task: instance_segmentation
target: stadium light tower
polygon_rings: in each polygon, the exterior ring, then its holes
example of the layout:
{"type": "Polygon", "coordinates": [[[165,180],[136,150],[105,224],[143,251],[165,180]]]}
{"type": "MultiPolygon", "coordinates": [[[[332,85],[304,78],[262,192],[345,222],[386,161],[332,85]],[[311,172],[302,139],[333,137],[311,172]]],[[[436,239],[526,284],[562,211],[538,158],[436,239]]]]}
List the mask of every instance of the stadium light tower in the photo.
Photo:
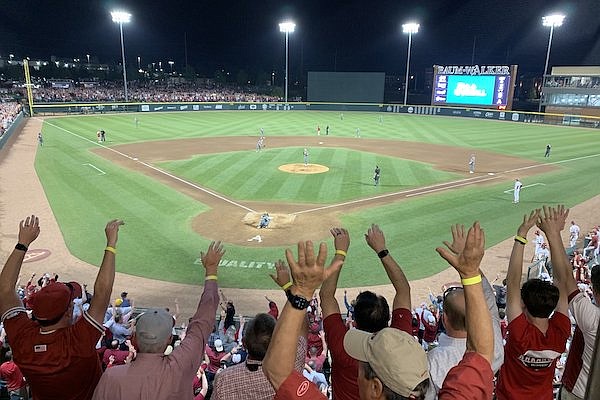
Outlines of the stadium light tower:
{"type": "Polygon", "coordinates": [[[124,86],[125,100],[127,103],[128,99],[127,81],[126,72],[126,67],[124,46],[123,23],[129,23],[131,19],[131,14],[127,12],[121,11],[111,11],[112,21],[119,24],[120,32],[121,51],[122,55],[122,62],[123,76],[124,86]]]}
{"type": "MultiPolygon", "coordinates": [[[[542,80],[542,89],[543,91],[544,78],[547,73],[548,66],[554,28],[556,27],[560,27],[563,23],[565,16],[560,14],[555,14],[542,17],[542,22],[544,26],[550,27],[550,31],[546,57],[542,80]]],[[[541,112],[542,102],[542,96],[540,93],[540,99],[538,108],[538,112],[541,112]]]]}
{"type": "Polygon", "coordinates": [[[288,71],[289,49],[289,44],[288,46],[289,38],[289,34],[294,32],[296,26],[294,22],[290,21],[286,21],[279,24],[280,32],[285,33],[285,94],[284,99],[286,106],[288,102],[288,71]]]}
{"type": "Polygon", "coordinates": [[[409,72],[411,51],[412,35],[418,33],[420,25],[417,23],[407,23],[402,25],[403,33],[408,33],[408,50],[406,68],[405,84],[404,97],[404,105],[407,105],[408,86],[409,72]]]}

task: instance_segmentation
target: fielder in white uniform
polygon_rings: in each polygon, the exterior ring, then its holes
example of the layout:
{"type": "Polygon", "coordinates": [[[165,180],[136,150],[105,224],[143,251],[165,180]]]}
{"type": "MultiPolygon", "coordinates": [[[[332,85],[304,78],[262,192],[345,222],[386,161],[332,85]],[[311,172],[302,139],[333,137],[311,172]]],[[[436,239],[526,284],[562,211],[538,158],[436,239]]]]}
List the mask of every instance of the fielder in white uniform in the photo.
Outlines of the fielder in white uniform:
{"type": "Polygon", "coordinates": [[[574,247],[579,237],[580,231],[580,227],[573,221],[571,221],[571,226],[569,230],[570,232],[570,247],[574,247]]]}
{"type": "Polygon", "coordinates": [[[522,184],[518,178],[515,180],[514,189],[514,198],[513,203],[519,203],[520,199],[520,191],[523,185],[522,184]]]}

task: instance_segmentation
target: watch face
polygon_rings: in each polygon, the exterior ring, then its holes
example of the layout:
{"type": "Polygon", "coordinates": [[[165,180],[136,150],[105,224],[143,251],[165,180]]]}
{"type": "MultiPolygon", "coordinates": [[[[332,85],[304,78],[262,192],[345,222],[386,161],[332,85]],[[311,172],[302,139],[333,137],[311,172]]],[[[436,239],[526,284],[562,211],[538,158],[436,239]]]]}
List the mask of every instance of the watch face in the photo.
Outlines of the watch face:
{"type": "Polygon", "coordinates": [[[302,310],[306,309],[309,305],[310,303],[308,300],[301,296],[293,295],[290,290],[286,291],[287,296],[290,303],[294,308],[302,310]]]}

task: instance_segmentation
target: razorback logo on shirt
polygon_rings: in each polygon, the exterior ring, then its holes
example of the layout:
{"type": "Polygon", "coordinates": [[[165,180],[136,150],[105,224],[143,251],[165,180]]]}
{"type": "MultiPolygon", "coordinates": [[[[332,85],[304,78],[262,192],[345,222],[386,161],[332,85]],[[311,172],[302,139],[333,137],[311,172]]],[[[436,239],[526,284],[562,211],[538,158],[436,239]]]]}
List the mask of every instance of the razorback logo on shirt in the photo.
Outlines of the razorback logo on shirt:
{"type": "Polygon", "coordinates": [[[517,358],[522,362],[522,364],[529,368],[536,369],[541,369],[550,367],[555,359],[562,354],[552,350],[529,350],[517,358]]]}
{"type": "Polygon", "coordinates": [[[306,380],[305,380],[301,382],[297,389],[296,393],[297,397],[301,397],[305,395],[307,392],[309,388],[310,383],[306,380]]]}

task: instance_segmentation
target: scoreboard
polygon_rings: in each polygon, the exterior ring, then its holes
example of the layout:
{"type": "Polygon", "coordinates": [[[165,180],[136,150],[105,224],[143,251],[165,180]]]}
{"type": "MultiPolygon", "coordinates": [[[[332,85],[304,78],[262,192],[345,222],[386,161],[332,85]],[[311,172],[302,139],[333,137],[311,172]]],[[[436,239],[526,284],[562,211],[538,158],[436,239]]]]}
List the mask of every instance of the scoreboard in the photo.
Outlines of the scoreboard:
{"type": "Polygon", "coordinates": [[[512,100],[517,69],[517,65],[507,66],[445,66],[435,65],[434,70],[434,78],[431,104],[439,106],[471,106],[481,108],[490,108],[502,110],[510,110],[512,106],[512,100]]]}

